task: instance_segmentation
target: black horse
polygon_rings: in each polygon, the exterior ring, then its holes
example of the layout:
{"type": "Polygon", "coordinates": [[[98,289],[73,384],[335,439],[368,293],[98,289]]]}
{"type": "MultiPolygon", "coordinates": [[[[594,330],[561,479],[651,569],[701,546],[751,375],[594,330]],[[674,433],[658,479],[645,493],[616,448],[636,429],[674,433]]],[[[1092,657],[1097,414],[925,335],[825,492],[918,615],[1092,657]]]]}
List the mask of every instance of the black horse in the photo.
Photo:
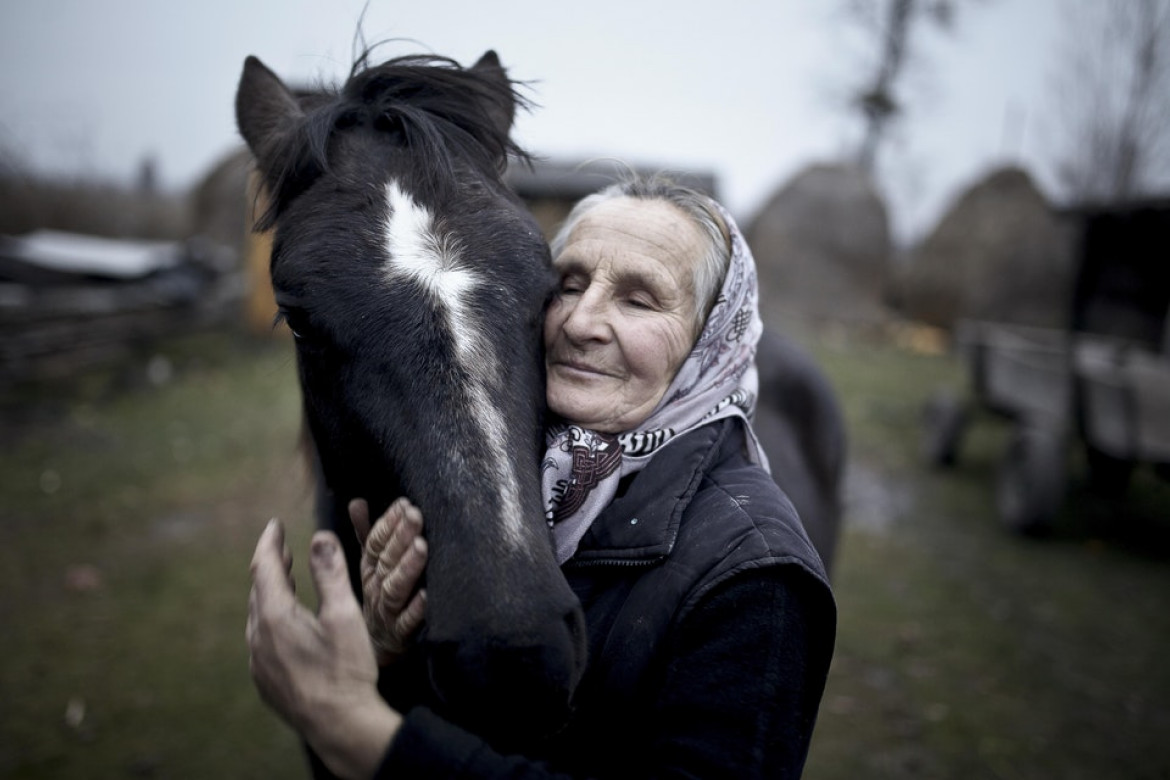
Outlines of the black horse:
{"type": "Polygon", "coordinates": [[[811,540],[830,574],[835,560],[842,514],[842,486],[846,465],[847,446],[846,425],[834,388],[810,353],[793,341],[774,330],[765,328],[758,347],[759,401],[753,426],[770,462],[773,478],[793,503],[811,540]]]}
{"type": "Polygon", "coordinates": [[[509,155],[522,154],[509,137],[515,109],[524,102],[492,51],[470,68],[438,56],[401,57],[373,67],[360,62],[340,91],[298,97],[255,57],[246,60],[236,100],[237,121],[263,175],[271,206],[259,226],[276,228],[270,270],[280,314],[294,334],[306,425],[318,468],[318,512],[321,525],[339,532],[357,591],[360,548],[347,516],[346,504],[356,496],[367,500],[374,518],[397,496],[409,496],[428,520],[427,611],[419,676],[448,716],[485,734],[505,738],[543,733],[561,723],[585,663],[584,624],[579,603],[559,572],[543,515],[538,476],[545,404],[541,333],[543,310],[554,283],[547,245],[534,218],[502,182],[509,155]]]}

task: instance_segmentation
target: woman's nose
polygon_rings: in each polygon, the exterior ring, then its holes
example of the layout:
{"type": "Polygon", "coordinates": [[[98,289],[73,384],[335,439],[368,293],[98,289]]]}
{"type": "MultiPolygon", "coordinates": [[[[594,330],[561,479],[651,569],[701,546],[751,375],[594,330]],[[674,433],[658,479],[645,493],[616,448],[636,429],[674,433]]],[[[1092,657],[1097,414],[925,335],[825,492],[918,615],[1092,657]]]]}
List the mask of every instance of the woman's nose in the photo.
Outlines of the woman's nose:
{"type": "Polygon", "coordinates": [[[605,302],[595,295],[590,295],[588,291],[572,301],[561,304],[569,306],[562,328],[568,338],[576,342],[581,342],[593,340],[602,341],[608,340],[610,332],[605,302]]]}

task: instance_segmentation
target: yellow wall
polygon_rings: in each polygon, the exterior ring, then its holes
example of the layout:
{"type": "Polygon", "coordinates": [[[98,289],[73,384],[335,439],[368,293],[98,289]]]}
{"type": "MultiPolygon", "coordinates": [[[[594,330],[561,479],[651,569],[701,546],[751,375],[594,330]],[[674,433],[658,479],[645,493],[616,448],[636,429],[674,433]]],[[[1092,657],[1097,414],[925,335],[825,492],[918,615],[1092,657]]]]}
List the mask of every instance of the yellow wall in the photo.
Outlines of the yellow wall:
{"type": "Polygon", "coordinates": [[[246,206],[246,229],[244,247],[244,260],[248,290],[245,303],[245,319],[248,330],[256,335],[267,336],[284,332],[284,329],[273,329],[273,322],[277,311],[269,269],[272,247],[272,231],[258,232],[252,229],[256,219],[268,206],[258,174],[254,172],[248,178],[246,206]]]}

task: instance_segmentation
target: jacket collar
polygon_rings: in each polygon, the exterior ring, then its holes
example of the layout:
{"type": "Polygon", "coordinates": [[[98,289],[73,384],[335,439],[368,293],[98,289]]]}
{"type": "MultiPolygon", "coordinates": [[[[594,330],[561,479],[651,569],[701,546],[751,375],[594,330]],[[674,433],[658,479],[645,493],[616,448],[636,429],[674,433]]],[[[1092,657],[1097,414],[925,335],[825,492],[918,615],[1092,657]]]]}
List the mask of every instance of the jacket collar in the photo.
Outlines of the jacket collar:
{"type": "Polygon", "coordinates": [[[712,463],[725,457],[727,448],[735,446],[736,437],[731,433],[739,429],[739,420],[730,418],[705,425],[672,441],[659,452],[644,469],[636,473],[626,493],[614,499],[596,519],[582,539],[577,551],[565,566],[611,563],[621,565],[650,564],[665,558],[673,549],[682,516],[712,463]]]}

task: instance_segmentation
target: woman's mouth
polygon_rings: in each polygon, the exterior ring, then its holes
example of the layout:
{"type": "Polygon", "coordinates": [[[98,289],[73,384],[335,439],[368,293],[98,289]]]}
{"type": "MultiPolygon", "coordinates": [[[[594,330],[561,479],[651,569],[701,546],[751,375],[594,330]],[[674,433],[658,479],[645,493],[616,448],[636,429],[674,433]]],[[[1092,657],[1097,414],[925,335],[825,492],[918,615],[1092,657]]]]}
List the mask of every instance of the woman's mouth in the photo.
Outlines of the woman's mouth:
{"type": "Polygon", "coordinates": [[[610,372],[602,368],[583,361],[570,359],[568,360],[557,360],[553,361],[553,366],[564,371],[574,374],[579,374],[591,376],[603,376],[607,377],[612,375],[610,372]]]}

